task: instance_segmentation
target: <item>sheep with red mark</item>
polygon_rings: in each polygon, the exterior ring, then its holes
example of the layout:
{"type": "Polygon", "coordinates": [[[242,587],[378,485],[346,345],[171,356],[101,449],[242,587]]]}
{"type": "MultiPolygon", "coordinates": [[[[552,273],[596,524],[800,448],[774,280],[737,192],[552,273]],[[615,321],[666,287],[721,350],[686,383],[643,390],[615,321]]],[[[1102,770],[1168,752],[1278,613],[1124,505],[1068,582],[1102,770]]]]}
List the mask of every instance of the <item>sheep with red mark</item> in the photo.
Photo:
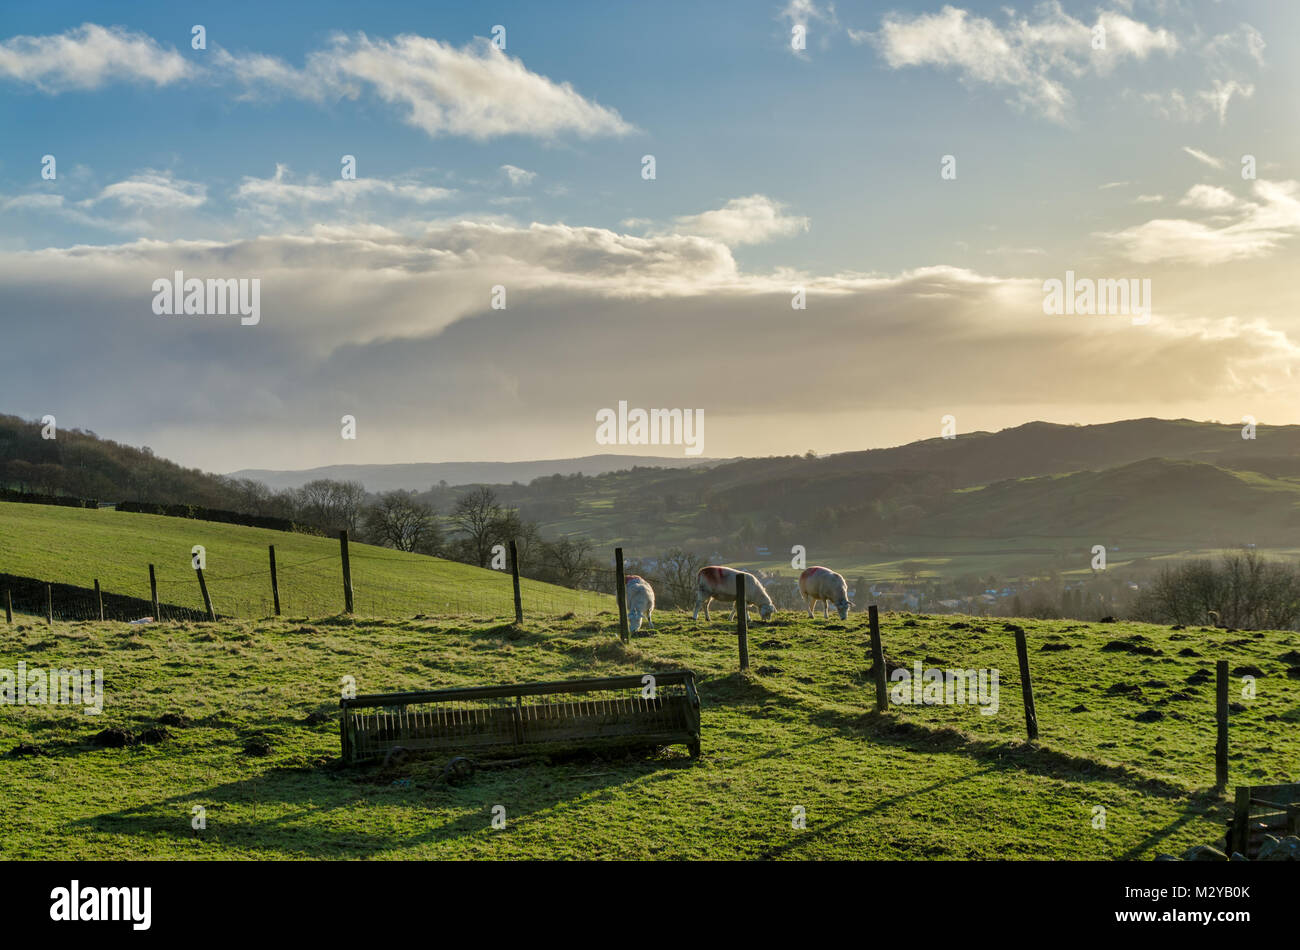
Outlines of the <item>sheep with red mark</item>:
{"type": "Polygon", "coordinates": [[[820,601],[823,605],[823,617],[828,617],[830,604],[836,606],[841,621],[847,619],[848,609],[854,605],[848,600],[847,583],[843,576],[827,568],[820,566],[812,566],[803,571],[799,579],[799,589],[807,605],[809,616],[813,618],[816,604],[820,601]]]}
{"type": "Polygon", "coordinates": [[[647,629],[654,630],[652,615],[655,604],[655,596],[652,586],[643,578],[637,575],[626,575],[625,600],[629,624],[629,632],[636,633],[644,622],[647,629]]]}
{"type": "Polygon", "coordinates": [[[706,620],[710,619],[709,605],[714,599],[733,604],[733,617],[736,598],[736,579],[739,574],[745,576],[745,609],[757,605],[761,619],[766,621],[773,615],[776,609],[772,599],[754,574],[720,566],[706,566],[697,573],[695,612],[692,619],[697,619],[702,606],[706,620]]]}

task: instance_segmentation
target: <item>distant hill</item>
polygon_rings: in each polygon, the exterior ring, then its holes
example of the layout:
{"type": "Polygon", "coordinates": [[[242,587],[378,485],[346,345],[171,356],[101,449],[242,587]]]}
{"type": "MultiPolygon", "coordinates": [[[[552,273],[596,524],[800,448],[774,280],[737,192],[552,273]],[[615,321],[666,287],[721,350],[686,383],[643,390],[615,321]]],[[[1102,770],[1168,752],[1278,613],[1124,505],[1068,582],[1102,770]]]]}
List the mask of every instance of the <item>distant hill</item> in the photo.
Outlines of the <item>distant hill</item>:
{"type": "Polygon", "coordinates": [[[541,527],[546,536],[582,538],[601,546],[620,544],[657,554],[673,546],[733,558],[764,549],[784,552],[799,544],[810,550],[879,554],[919,549],[948,550],[947,540],[977,547],[983,539],[1043,538],[1158,541],[1150,550],[1221,545],[1293,546],[1300,535],[1300,426],[1258,426],[1255,439],[1243,439],[1240,425],[1149,418],[1081,426],[1034,422],[993,433],[974,432],[891,447],[817,457],[800,455],[718,460],[608,454],[540,461],[329,466],[297,471],[246,470],[223,476],[199,472],[78,430],[61,428],[58,441],[41,440],[36,422],[0,416],[0,488],[100,498],[170,502],[276,516],[293,507],[291,489],[320,478],[361,482],[371,492],[411,488],[445,516],[469,484],[492,484],[500,501],[541,527]],[[271,492],[243,480],[265,483],[271,492]]]}
{"type": "Polygon", "coordinates": [[[577,458],[518,462],[459,462],[335,465],[302,470],[279,470],[247,469],[231,473],[228,477],[261,481],[274,490],[297,488],[310,481],[321,478],[346,481],[359,481],[372,493],[399,489],[424,491],[444,480],[448,485],[528,483],[536,478],[554,475],[598,475],[637,467],[683,468],[717,464],[713,459],[602,454],[577,458]]]}
{"type": "Polygon", "coordinates": [[[658,550],[671,545],[735,555],[762,547],[785,551],[795,544],[827,550],[900,548],[896,540],[921,537],[1007,538],[1021,535],[1069,537],[1098,533],[1159,539],[1176,544],[1294,542],[1296,524],[1291,514],[1293,478],[1300,477],[1300,426],[1258,426],[1255,439],[1243,439],[1241,426],[1180,420],[1141,419],[1087,426],[1032,423],[994,433],[980,432],[886,448],[816,457],[791,456],[729,460],[706,469],[652,470],[601,476],[574,484],[544,480],[524,488],[502,488],[500,494],[545,529],[658,550]],[[1061,484],[1043,476],[1075,476],[1061,484]]]}
{"type": "Polygon", "coordinates": [[[1300,426],[1258,427],[1255,440],[1241,439],[1241,426],[1180,420],[1147,418],[1084,426],[1033,422],[994,433],[979,431],[948,439],[936,438],[888,448],[839,453],[811,460],[798,456],[762,459],[740,459],[714,469],[715,488],[731,487],[785,477],[790,474],[828,476],[907,472],[925,472],[945,477],[954,488],[985,484],[1002,479],[1108,468],[1157,457],[1209,462],[1229,468],[1272,472],[1295,471],[1300,454],[1300,426]]]}
{"type": "Polygon", "coordinates": [[[1208,463],[1165,459],[1149,459],[1105,470],[999,481],[981,489],[949,494],[943,509],[920,522],[914,534],[938,537],[1010,538],[1015,537],[1091,538],[1103,545],[1118,539],[1164,541],[1203,546],[1292,545],[1300,534],[1300,482],[1251,473],[1230,471],[1208,463]]]}
{"type": "Polygon", "coordinates": [[[0,487],[15,491],[68,496],[112,502],[139,501],[243,510],[230,486],[220,477],[155,456],[148,447],[133,447],[100,437],[91,431],[59,426],[52,439],[43,438],[41,422],[0,414],[0,487]]]}

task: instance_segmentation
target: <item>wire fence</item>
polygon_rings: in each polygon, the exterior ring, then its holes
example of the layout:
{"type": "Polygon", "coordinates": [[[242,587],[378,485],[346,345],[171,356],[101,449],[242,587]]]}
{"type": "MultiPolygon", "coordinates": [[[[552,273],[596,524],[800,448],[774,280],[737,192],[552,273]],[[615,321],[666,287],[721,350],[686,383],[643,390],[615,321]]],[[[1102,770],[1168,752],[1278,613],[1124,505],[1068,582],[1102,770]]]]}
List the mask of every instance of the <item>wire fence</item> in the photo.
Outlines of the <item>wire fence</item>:
{"type": "MultiPolygon", "coordinates": [[[[448,570],[456,563],[352,544],[349,554],[353,614],[394,619],[436,615],[514,618],[514,588],[510,571],[448,570]]],[[[139,583],[96,589],[93,583],[80,585],[0,573],[0,598],[8,597],[14,613],[72,621],[115,620],[206,620],[207,613],[196,571],[188,560],[139,565],[139,583]]],[[[311,557],[290,551],[276,553],[274,587],[270,560],[254,568],[246,558],[231,569],[204,568],[203,579],[218,618],[254,619],[275,616],[278,596],[279,615],[290,617],[327,616],[345,611],[344,575],[341,550],[311,557]]],[[[594,590],[564,588],[521,577],[521,598],[526,616],[590,618],[616,610],[613,600],[594,590]]],[[[613,570],[601,583],[613,592],[613,570]]],[[[221,551],[206,551],[206,559],[216,563],[221,551]]]]}

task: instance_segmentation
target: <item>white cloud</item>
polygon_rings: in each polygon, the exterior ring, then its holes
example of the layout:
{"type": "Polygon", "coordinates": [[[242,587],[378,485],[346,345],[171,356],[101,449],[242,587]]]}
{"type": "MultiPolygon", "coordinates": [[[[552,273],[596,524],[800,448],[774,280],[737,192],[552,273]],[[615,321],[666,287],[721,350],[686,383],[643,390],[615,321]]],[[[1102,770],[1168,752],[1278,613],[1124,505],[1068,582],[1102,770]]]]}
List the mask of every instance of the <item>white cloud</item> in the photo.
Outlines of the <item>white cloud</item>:
{"type": "Polygon", "coordinates": [[[675,231],[682,234],[692,234],[715,239],[728,246],[762,243],[775,238],[791,236],[806,231],[810,221],[805,217],[784,215],[782,204],[760,194],[730,200],[722,208],[693,215],[680,216],[675,219],[675,231]]]}
{"type": "Polygon", "coordinates": [[[198,71],[174,49],[164,48],[147,35],[115,27],[106,27],[87,23],[60,34],[41,36],[20,35],[0,42],[0,77],[32,84],[46,92],[95,89],[114,81],[146,82],[162,86],[193,77],[198,71]]]}
{"type": "Polygon", "coordinates": [[[622,135],[634,130],[616,111],[586,99],[568,83],[559,83],[533,72],[483,38],[458,49],[432,38],[406,34],[387,40],[357,35],[336,34],[328,48],[310,53],[302,70],[269,56],[222,53],[217,62],[254,94],[279,93],[316,101],[332,98],[356,98],[364,89],[405,110],[405,121],[432,136],[451,134],[479,140],[514,134],[548,138],[567,132],[581,136],[622,135]]]}
{"type": "Polygon", "coordinates": [[[25,210],[42,211],[56,211],[64,206],[64,198],[61,194],[31,193],[4,198],[0,202],[0,207],[7,211],[25,210]]]}
{"type": "Polygon", "coordinates": [[[1225,124],[1229,107],[1235,99],[1252,99],[1256,85],[1248,78],[1247,70],[1257,70],[1264,65],[1265,42],[1258,30],[1248,24],[1242,24],[1237,30],[1215,36],[1201,44],[1195,51],[1199,59],[1198,72],[1209,78],[1209,87],[1188,92],[1176,88],[1163,91],[1144,93],[1141,98],[1166,118],[1187,122],[1198,122],[1210,117],[1216,117],[1220,125],[1225,124]]]}
{"type": "Polygon", "coordinates": [[[501,166],[501,170],[508,178],[512,186],[518,187],[530,185],[537,177],[537,173],[509,164],[505,164],[501,166]]]}
{"type": "Polygon", "coordinates": [[[1226,121],[1228,108],[1234,96],[1245,98],[1253,98],[1254,90],[1253,84],[1236,80],[1221,80],[1217,79],[1213,81],[1210,89],[1199,92],[1200,99],[1207,104],[1218,118],[1221,124],[1226,121]]]}
{"type": "Polygon", "coordinates": [[[1224,167],[1224,163],[1219,159],[1191,146],[1183,146],[1183,151],[1198,161],[1216,170],[1220,170],[1224,167]]]}
{"type": "Polygon", "coordinates": [[[1202,184],[1198,184],[1191,187],[1184,197],[1178,202],[1181,206],[1194,208],[1202,210],[1217,211],[1231,208],[1237,205],[1238,199],[1228,191],[1221,187],[1202,184]]]}
{"type": "Polygon", "coordinates": [[[585,98],[566,82],[556,82],[529,69],[481,37],[459,49],[431,38],[406,33],[390,40],[372,39],[363,33],[334,35],[328,47],[309,53],[302,69],[260,52],[234,53],[214,46],[209,64],[197,65],[145,34],[88,23],[59,35],[19,36],[0,42],[0,77],[31,84],[51,94],[70,89],[94,89],[114,80],[148,82],[161,86],[187,80],[233,81],[245,89],[240,98],[286,95],[314,102],[359,97],[364,90],[405,110],[405,121],[431,135],[458,135],[480,140],[512,134],[548,138],[569,132],[583,137],[626,134],[634,130],[616,111],[585,98]]]}
{"type": "MultiPolygon", "coordinates": [[[[1239,398],[1246,378],[1251,392],[1292,393],[1296,347],[1264,323],[1209,324],[1157,315],[1140,331],[1125,320],[1044,317],[1041,281],[998,278],[953,267],[928,267],[891,275],[743,274],[720,242],[687,235],[635,238],[598,228],[458,222],[411,237],[372,226],[331,227],[230,242],[161,241],[0,254],[0,286],[7,302],[30,317],[11,326],[9,345],[22,352],[59,333],[61,360],[19,363],[0,382],[23,406],[55,399],[73,417],[91,417],[101,431],[140,425],[187,431],[195,446],[224,433],[227,468],[255,462],[247,453],[264,449],[267,458],[337,451],[337,419],[362,394],[382,393],[383,413],[370,413],[370,439],[393,437],[426,454],[487,450],[486,428],[497,438],[530,439],[538,427],[567,453],[592,435],[594,411],[620,398],[703,408],[714,419],[734,414],[759,435],[777,413],[811,421],[827,406],[861,414],[898,412],[898,392],[906,392],[908,412],[942,406],[1079,404],[1118,406],[1126,414],[1187,398],[1239,398]],[[151,281],[178,269],[193,277],[260,277],[263,321],[254,329],[223,318],[154,316],[151,281]],[[807,289],[819,332],[790,316],[790,286],[796,277],[807,289]],[[492,311],[486,291],[509,274],[510,307],[492,311]],[[704,327],[709,340],[726,340],[727,369],[718,363],[716,345],[686,346],[704,327]],[[780,378],[780,385],[745,385],[750,369],[780,378]],[[917,373],[917,353],[944,372],[917,373]],[[1061,362],[1062,347],[1088,358],[1061,362]],[[782,372],[784,367],[817,366],[817,372],[782,372]],[[230,457],[232,430],[243,458],[230,457]]],[[[783,443],[771,431],[756,452],[783,443]]]]}
{"type": "Polygon", "coordinates": [[[426,203],[441,201],[454,195],[455,190],[408,181],[392,181],[378,178],[360,177],[352,180],[334,179],[327,182],[312,180],[301,183],[291,182],[288,166],[277,163],[275,174],[270,178],[245,177],[234,193],[235,200],[273,205],[292,204],[349,204],[366,198],[393,197],[409,202],[426,203]]]}
{"type": "Polygon", "coordinates": [[[1260,180],[1253,184],[1253,200],[1237,199],[1223,189],[1204,185],[1193,186],[1179,204],[1220,214],[1208,222],[1180,219],[1156,219],[1115,232],[1103,232],[1100,236],[1111,242],[1130,259],[1138,263],[1169,262],[1211,265],[1262,257],[1272,253],[1300,233],[1300,184],[1294,181],[1276,182],[1260,180]]]}
{"type": "Polygon", "coordinates": [[[192,209],[203,205],[206,200],[206,187],[198,183],[177,179],[165,172],[146,171],[121,181],[106,186],[97,197],[84,202],[87,206],[111,200],[128,209],[138,211],[192,209]]]}
{"type": "Polygon", "coordinates": [[[931,66],[955,70],[964,82],[1010,88],[1014,103],[1060,122],[1074,102],[1067,84],[1087,74],[1106,74],[1121,59],[1143,60],[1155,52],[1171,54],[1179,48],[1175,35],[1162,28],[1156,29],[1118,13],[1104,12],[1092,26],[1065,13],[1057,1],[1040,6],[1038,19],[1015,18],[1009,13],[1006,27],[957,7],[945,6],[940,12],[914,15],[886,13],[878,33],[850,33],[857,42],[873,42],[891,68],[931,66]],[[1105,49],[1092,48],[1093,25],[1105,29],[1105,49]]]}
{"type": "MultiPolygon", "coordinates": [[[[838,21],[833,3],[826,3],[824,7],[819,5],[813,0],[789,0],[779,13],[777,18],[786,20],[791,27],[803,27],[806,45],[810,22],[815,21],[826,24],[828,33],[838,27],[838,21]]],[[[806,50],[796,49],[790,41],[793,32],[784,38],[785,47],[802,60],[807,58],[806,50]]],[[[826,35],[818,38],[820,45],[826,46],[826,35]]]]}

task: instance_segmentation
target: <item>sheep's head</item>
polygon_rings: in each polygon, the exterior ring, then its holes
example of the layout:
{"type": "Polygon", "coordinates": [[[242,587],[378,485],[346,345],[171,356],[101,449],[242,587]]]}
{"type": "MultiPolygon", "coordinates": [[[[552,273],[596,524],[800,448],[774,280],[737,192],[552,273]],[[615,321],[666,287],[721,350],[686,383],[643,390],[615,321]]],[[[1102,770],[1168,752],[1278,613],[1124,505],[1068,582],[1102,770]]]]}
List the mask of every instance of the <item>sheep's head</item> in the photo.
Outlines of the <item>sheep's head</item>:
{"type": "Polygon", "coordinates": [[[760,618],[764,621],[769,620],[775,612],[776,608],[770,601],[769,603],[759,604],[759,610],[760,618]]]}
{"type": "Polygon", "coordinates": [[[846,598],[836,604],[837,611],[841,620],[846,620],[848,611],[854,604],[846,598]]]}

